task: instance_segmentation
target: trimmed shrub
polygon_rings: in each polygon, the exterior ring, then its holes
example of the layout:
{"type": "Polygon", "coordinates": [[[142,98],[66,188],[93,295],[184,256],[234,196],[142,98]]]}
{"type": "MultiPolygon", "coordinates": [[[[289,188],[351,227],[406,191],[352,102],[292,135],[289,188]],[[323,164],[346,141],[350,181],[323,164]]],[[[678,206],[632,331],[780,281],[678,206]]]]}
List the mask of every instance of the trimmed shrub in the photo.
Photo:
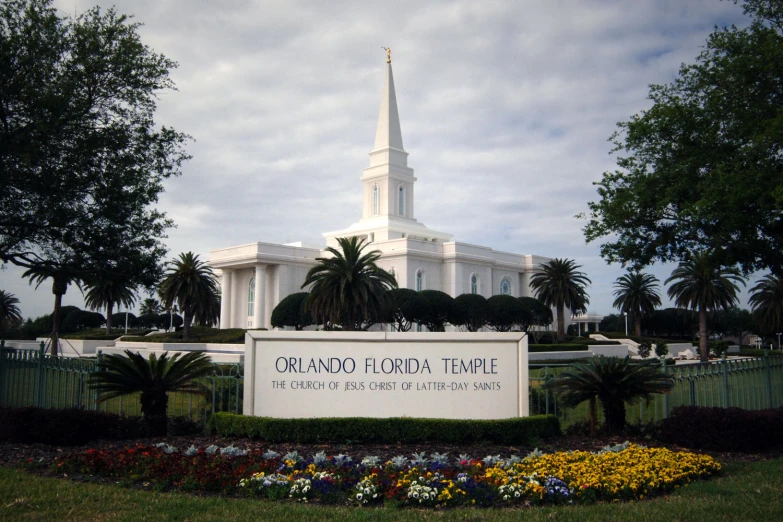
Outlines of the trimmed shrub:
{"type": "Polygon", "coordinates": [[[304,303],[309,294],[306,292],[299,292],[286,296],[274,309],[271,316],[271,323],[272,327],[292,327],[299,331],[309,326],[314,324],[313,317],[304,309],[304,303]]]}
{"type": "Polygon", "coordinates": [[[652,343],[649,339],[645,339],[638,344],[638,354],[643,358],[648,358],[652,350],[652,343]]]}
{"type": "Polygon", "coordinates": [[[487,299],[487,306],[488,310],[487,323],[493,331],[502,332],[506,332],[510,331],[514,328],[527,327],[532,321],[532,314],[521,301],[509,295],[495,295],[487,299]]]}
{"type": "Polygon", "coordinates": [[[461,322],[460,326],[464,326],[469,332],[475,332],[486,326],[490,312],[486,298],[478,294],[461,294],[455,298],[456,305],[461,311],[461,322]]]}
{"type": "MultiPolygon", "coordinates": [[[[12,408],[0,407],[0,441],[22,443],[40,443],[59,446],[67,446],[84,445],[101,439],[120,440],[135,439],[145,437],[145,429],[141,417],[128,417],[110,413],[84,410],[75,408],[67,409],[47,409],[35,407],[12,408]]],[[[187,417],[168,417],[169,435],[186,435],[203,433],[203,424],[193,421],[187,417]]]]}
{"type": "Polygon", "coordinates": [[[272,443],[286,442],[297,443],[339,442],[392,444],[399,443],[433,442],[456,443],[536,444],[543,440],[560,434],[559,420],[552,415],[494,420],[466,420],[410,418],[308,418],[286,419],[246,416],[222,412],[217,412],[210,417],[207,424],[207,432],[224,437],[250,437],[272,443]]]}
{"type": "Polygon", "coordinates": [[[669,354],[669,350],[668,345],[666,342],[662,341],[658,341],[655,346],[655,353],[657,357],[664,357],[669,354]]]}
{"type": "Polygon", "coordinates": [[[721,451],[753,452],[769,450],[782,447],[781,433],[783,433],[783,408],[763,410],[745,410],[737,408],[714,408],[686,406],[673,409],[671,416],[660,423],[659,437],[662,441],[677,444],[688,448],[721,451]]]}
{"type": "Polygon", "coordinates": [[[567,343],[569,344],[543,344],[529,345],[528,348],[529,353],[553,352],[568,351],[587,351],[589,347],[585,344],[567,343]]]}
{"type": "Polygon", "coordinates": [[[123,417],[114,414],[76,409],[46,409],[33,407],[23,408],[0,408],[0,441],[32,443],[42,443],[52,445],[83,445],[99,439],[121,439],[142,437],[143,433],[140,417],[123,417]]]}

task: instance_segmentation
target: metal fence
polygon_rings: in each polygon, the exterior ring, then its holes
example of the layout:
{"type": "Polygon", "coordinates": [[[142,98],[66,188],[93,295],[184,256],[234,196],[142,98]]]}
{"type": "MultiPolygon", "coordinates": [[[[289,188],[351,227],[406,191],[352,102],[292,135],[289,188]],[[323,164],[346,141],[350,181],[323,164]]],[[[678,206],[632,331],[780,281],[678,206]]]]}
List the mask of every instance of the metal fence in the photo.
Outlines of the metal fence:
{"type": "MultiPolygon", "coordinates": [[[[765,357],[729,360],[724,357],[719,361],[686,365],[668,366],[662,361],[662,370],[673,377],[675,385],[671,393],[654,395],[650,401],[641,401],[626,407],[628,423],[648,423],[667,418],[672,408],[679,406],[728,407],[756,410],[783,406],[783,355],[765,357]]],[[[530,365],[530,389],[531,413],[546,413],[558,415],[563,428],[588,420],[588,405],[584,403],[575,408],[564,408],[556,394],[543,386],[570,365],[550,365],[537,367],[530,365]]]]}
{"type": "MultiPolygon", "coordinates": [[[[139,393],[98,402],[96,392],[89,387],[90,375],[97,370],[100,354],[95,358],[71,358],[53,357],[45,353],[45,344],[41,343],[39,350],[23,350],[3,347],[0,340],[0,406],[20,407],[33,406],[48,408],[78,408],[136,416],[141,414],[139,393]]],[[[174,392],[169,394],[169,415],[187,417],[195,421],[204,421],[207,415],[219,411],[242,412],[242,395],[244,376],[242,364],[214,364],[212,374],[196,380],[206,393],[198,395],[174,392]]]]}
{"type": "MultiPolygon", "coordinates": [[[[640,402],[627,407],[627,421],[647,423],[666,418],[673,407],[687,405],[761,409],[783,406],[783,355],[755,358],[716,361],[710,363],[669,366],[662,363],[662,370],[674,378],[675,386],[670,394],[655,395],[650,401],[640,402]]],[[[48,408],[81,408],[130,415],[141,415],[138,395],[121,397],[98,403],[95,391],[89,388],[89,375],[97,370],[98,358],[64,358],[45,355],[43,342],[38,351],[3,348],[0,340],[0,406],[36,406],[48,408]]],[[[169,416],[184,416],[196,421],[204,421],[207,415],[219,411],[242,412],[244,365],[240,364],[214,364],[212,374],[197,380],[207,392],[203,395],[171,393],[169,400],[169,416]]],[[[587,403],[574,408],[563,408],[558,396],[543,385],[570,366],[563,365],[530,366],[530,414],[554,414],[559,417],[563,428],[588,420],[587,403]]]]}

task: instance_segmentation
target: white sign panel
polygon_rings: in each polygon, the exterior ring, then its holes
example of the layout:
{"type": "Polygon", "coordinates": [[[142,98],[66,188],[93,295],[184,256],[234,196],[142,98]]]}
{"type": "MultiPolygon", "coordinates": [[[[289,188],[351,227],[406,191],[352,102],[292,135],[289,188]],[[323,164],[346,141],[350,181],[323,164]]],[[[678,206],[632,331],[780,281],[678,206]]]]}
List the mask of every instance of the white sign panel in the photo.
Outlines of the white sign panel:
{"type": "Polygon", "coordinates": [[[249,331],[246,338],[244,414],[282,418],[328,417],[413,417],[471,419],[501,419],[528,415],[527,340],[523,333],[418,333],[249,331]]]}

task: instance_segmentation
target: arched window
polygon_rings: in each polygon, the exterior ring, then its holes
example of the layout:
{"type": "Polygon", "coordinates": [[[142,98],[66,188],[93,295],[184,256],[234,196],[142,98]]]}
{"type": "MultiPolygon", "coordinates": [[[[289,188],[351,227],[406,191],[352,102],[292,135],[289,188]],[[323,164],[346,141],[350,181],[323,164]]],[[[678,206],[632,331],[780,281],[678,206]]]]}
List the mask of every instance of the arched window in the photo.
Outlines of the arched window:
{"type": "Polygon", "coordinates": [[[399,186],[398,195],[398,214],[401,216],[405,215],[404,214],[404,190],[402,185],[399,186]]]}
{"type": "Polygon", "coordinates": [[[254,317],[255,290],[255,277],[251,277],[249,283],[248,287],[247,312],[248,317],[254,317]]]}
{"type": "Polygon", "coordinates": [[[478,292],[478,278],[477,274],[473,273],[471,276],[470,281],[470,293],[473,294],[477,294],[478,292]]]}
{"type": "Polygon", "coordinates": [[[509,278],[503,278],[500,283],[500,291],[501,295],[511,295],[511,285],[508,279],[509,278]]]}
{"type": "Polygon", "coordinates": [[[416,273],[416,280],[415,284],[416,286],[416,291],[422,291],[423,289],[423,273],[422,269],[419,269],[416,273]]]}
{"type": "Polygon", "coordinates": [[[373,189],[373,215],[378,215],[379,211],[379,193],[378,186],[374,184],[373,189]]]}

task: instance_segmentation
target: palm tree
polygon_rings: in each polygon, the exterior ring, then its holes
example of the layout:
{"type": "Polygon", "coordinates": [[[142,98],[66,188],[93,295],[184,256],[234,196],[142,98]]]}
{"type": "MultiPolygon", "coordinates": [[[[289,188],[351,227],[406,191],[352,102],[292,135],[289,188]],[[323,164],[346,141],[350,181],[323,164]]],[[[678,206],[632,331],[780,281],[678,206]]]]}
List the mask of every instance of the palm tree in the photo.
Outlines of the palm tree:
{"type": "Polygon", "coordinates": [[[195,311],[210,305],[219,291],[217,281],[212,269],[191,252],[180,254],[179,258],[167,263],[167,269],[160,287],[160,294],[167,309],[172,309],[176,300],[183,315],[183,339],[189,339],[190,331],[190,326],[193,320],[195,311]]]}
{"type": "Polygon", "coordinates": [[[147,360],[139,354],[126,350],[125,355],[115,354],[104,355],[99,359],[98,371],[90,375],[90,387],[98,392],[100,402],[116,397],[140,392],[141,412],[150,436],[166,436],[168,396],[168,392],[205,393],[204,388],[191,382],[195,379],[205,376],[214,370],[209,357],[202,352],[190,352],[180,358],[182,354],[176,353],[169,359],[167,352],[158,358],[153,352],[147,360]]]}
{"type": "Polygon", "coordinates": [[[642,273],[638,271],[630,272],[618,278],[614,285],[615,289],[613,294],[616,298],[612,305],[624,313],[631,314],[634,319],[635,333],[637,337],[641,337],[641,320],[643,315],[651,315],[657,306],[661,306],[661,300],[657,289],[659,281],[654,275],[642,273]]]}
{"type": "Polygon", "coordinates": [[[85,304],[92,310],[98,310],[105,307],[107,309],[106,322],[106,332],[110,334],[111,326],[111,319],[113,308],[115,304],[123,306],[127,309],[131,308],[135,303],[136,298],[135,289],[126,279],[106,277],[100,277],[86,282],[84,287],[88,290],[85,296],[85,304]]]}
{"type": "Polygon", "coordinates": [[[707,313],[721,309],[728,309],[738,301],[737,296],[739,289],[736,283],[744,284],[744,279],[736,268],[721,267],[707,252],[698,252],[680,263],[665,282],[667,284],[674,282],[667,292],[670,298],[674,300],[675,306],[697,310],[699,315],[699,331],[700,339],[699,346],[700,358],[702,362],[708,361],[707,340],[708,342],[707,313]]]}
{"type": "Polygon", "coordinates": [[[596,401],[600,401],[604,414],[607,430],[614,434],[622,432],[625,426],[625,403],[630,404],[640,399],[649,399],[652,394],[667,393],[673,388],[674,383],[672,377],[661,372],[659,364],[632,363],[628,357],[623,358],[598,356],[589,359],[585,362],[577,362],[549,382],[545,386],[558,392],[564,406],[573,407],[589,400],[591,429],[594,430],[597,423],[596,401]]]}
{"type": "Polygon", "coordinates": [[[158,300],[153,298],[146,298],[140,303],[140,308],[139,315],[148,315],[159,314],[163,312],[163,308],[158,300]]]}
{"type": "Polygon", "coordinates": [[[389,305],[389,297],[386,291],[398,287],[393,275],[378,267],[375,263],[380,257],[380,252],[376,250],[368,253],[363,253],[365,246],[364,239],[351,238],[337,238],[341,251],[331,247],[326,249],[333,257],[315,259],[320,263],[309,270],[302,288],[312,284],[305,306],[315,320],[321,323],[341,324],[343,329],[352,331],[377,318],[389,305]]]}
{"type": "Polygon", "coordinates": [[[756,283],[756,284],[751,290],[751,295],[749,299],[749,303],[753,309],[753,313],[757,323],[765,332],[772,333],[783,331],[783,277],[773,274],[769,274],[756,283]]]}
{"type": "Polygon", "coordinates": [[[58,354],[62,299],[66,292],[69,285],[73,283],[80,285],[82,279],[82,275],[56,264],[47,265],[43,264],[26,270],[22,275],[23,278],[30,278],[30,284],[35,283],[36,290],[46,279],[52,279],[52,292],[55,297],[55,302],[52,316],[51,351],[52,356],[57,356],[58,354]]]}
{"type": "Polygon", "coordinates": [[[20,310],[17,305],[20,303],[19,299],[13,294],[0,290],[0,332],[2,332],[13,323],[20,322],[23,320],[20,310]]]}
{"type": "Polygon", "coordinates": [[[591,283],[584,273],[577,270],[582,265],[576,265],[574,260],[556,258],[539,266],[540,271],[531,277],[530,286],[536,293],[537,297],[548,306],[556,307],[557,321],[557,338],[559,342],[565,339],[565,321],[564,310],[567,306],[573,314],[585,311],[589,300],[585,287],[591,283]]]}

